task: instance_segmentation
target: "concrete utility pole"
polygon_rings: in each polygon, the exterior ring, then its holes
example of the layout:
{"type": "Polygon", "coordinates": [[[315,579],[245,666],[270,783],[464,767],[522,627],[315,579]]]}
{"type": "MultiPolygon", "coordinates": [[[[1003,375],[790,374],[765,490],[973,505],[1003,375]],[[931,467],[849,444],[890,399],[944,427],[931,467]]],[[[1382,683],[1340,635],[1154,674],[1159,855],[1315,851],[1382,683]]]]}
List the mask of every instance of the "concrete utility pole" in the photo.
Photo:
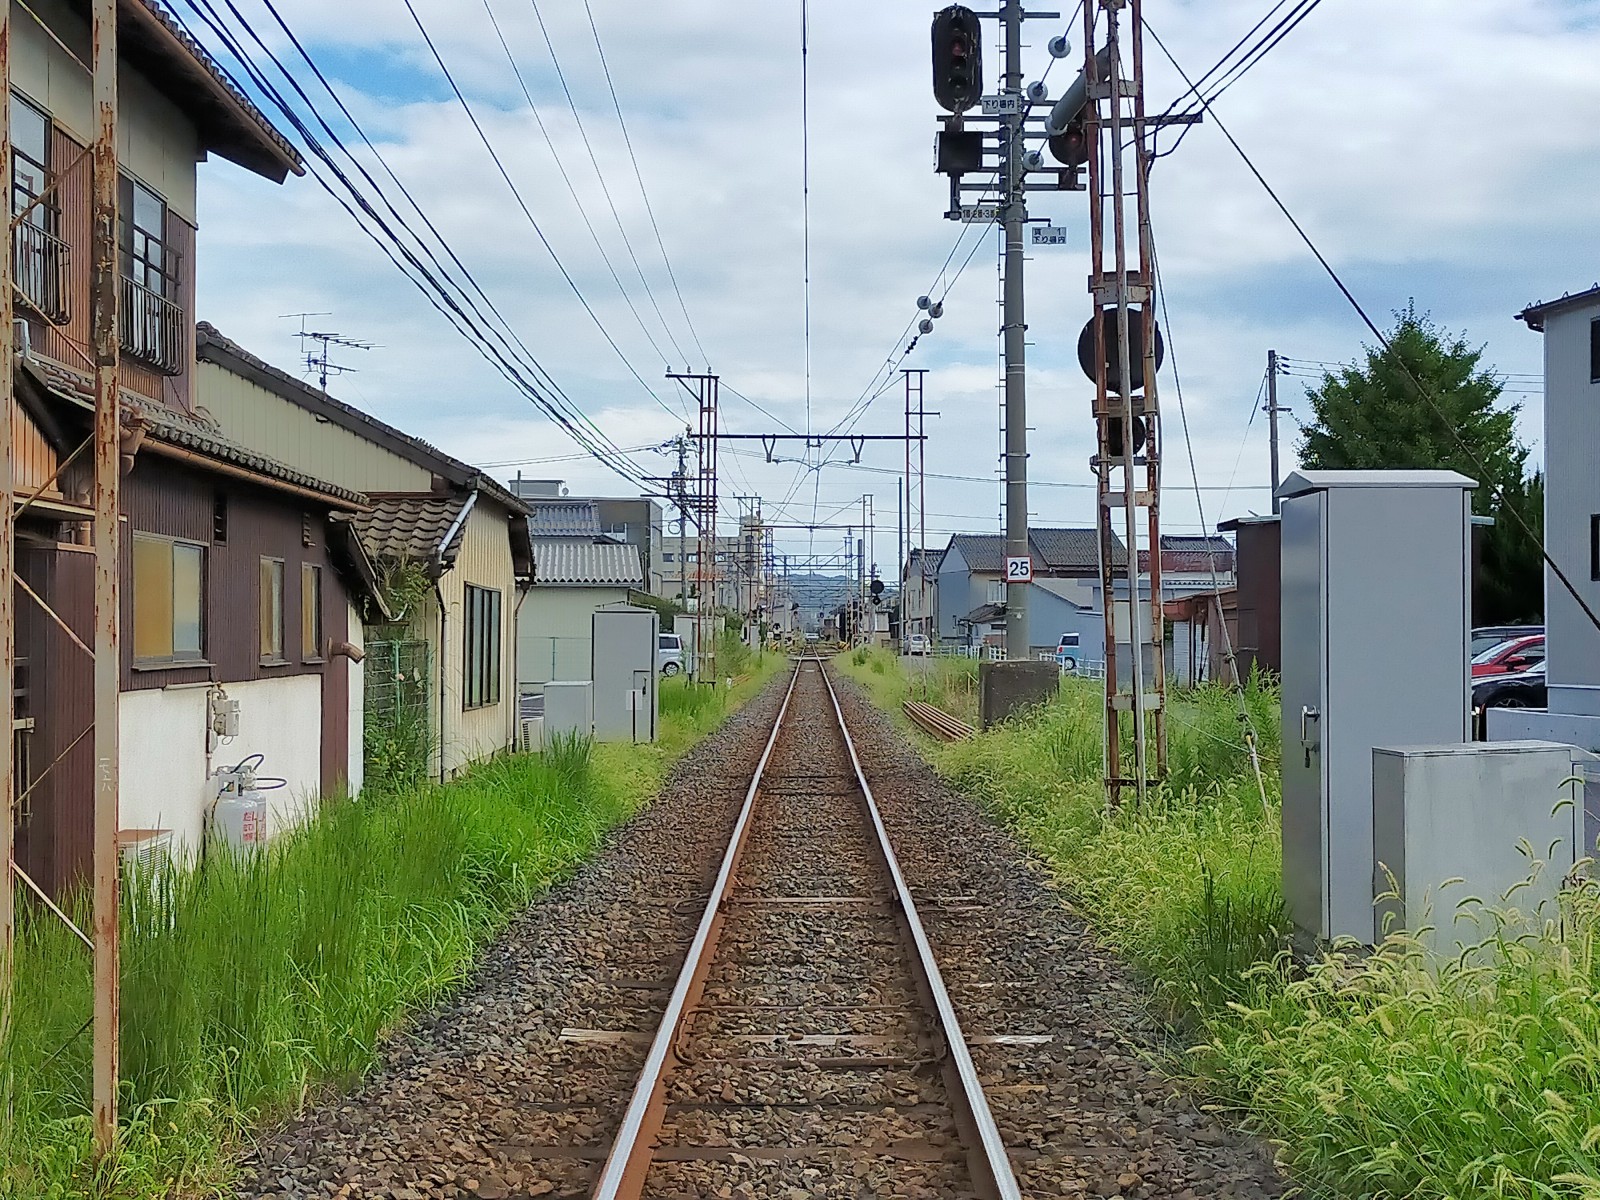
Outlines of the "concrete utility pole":
{"type": "Polygon", "coordinates": [[[698,427],[694,434],[698,461],[696,481],[692,491],[686,488],[686,504],[694,513],[697,526],[698,544],[695,578],[697,595],[694,617],[695,639],[693,671],[696,681],[714,683],[716,679],[715,658],[717,636],[716,599],[716,539],[718,508],[717,485],[720,377],[710,373],[669,372],[667,378],[677,381],[696,401],[698,408],[698,427]]]}
{"type": "MultiPolygon", "coordinates": [[[[1007,558],[1029,556],[1026,407],[1026,328],[1024,314],[1024,268],[1023,231],[1027,221],[1024,185],[1025,107],[1019,103],[1017,112],[1004,120],[1003,166],[1005,183],[1003,223],[1005,242],[1003,310],[1003,344],[1005,360],[1005,541],[1007,558]]],[[[1000,12],[1005,44],[1005,69],[1002,79],[1002,93],[1023,97],[1022,48],[1023,0],[1006,0],[1000,12]]],[[[1006,621],[1005,650],[1008,658],[1026,659],[1030,653],[1028,601],[1029,584],[1007,581],[1006,592],[1006,621]]]]}
{"type": "Polygon", "coordinates": [[[1280,460],[1277,385],[1279,370],[1278,356],[1276,350],[1268,350],[1267,397],[1266,403],[1269,420],[1270,467],[1272,493],[1272,511],[1276,516],[1280,511],[1280,503],[1277,493],[1280,482],[1280,460]]]}
{"type": "Polygon", "coordinates": [[[102,1158],[115,1148],[119,1065],[119,825],[120,539],[119,522],[120,464],[118,191],[118,71],[117,0],[93,0],[91,40],[93,91],[97,121],[92,163],[90,323],[95,367],[94,490],[93,536],[95,553],[94,720],[93,915],[94,966],[92,1099],[94,1144],[102,1158]]]}

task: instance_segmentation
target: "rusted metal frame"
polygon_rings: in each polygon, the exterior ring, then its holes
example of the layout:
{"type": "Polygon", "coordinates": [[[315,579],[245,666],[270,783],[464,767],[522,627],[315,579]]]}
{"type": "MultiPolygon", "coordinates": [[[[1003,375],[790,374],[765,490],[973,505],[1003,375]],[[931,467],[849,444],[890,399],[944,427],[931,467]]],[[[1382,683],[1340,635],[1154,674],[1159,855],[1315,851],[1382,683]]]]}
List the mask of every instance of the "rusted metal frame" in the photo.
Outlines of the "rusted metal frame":
{"type": "Polygon", "coordinates": [[[1100,101],[1094,94],[1100,81],[1095,40],[1097,4],[1083,5],[1085,74],[1090,99],[1086,115],[1086,137],[1090,238],[1090,280],[1096,368],[1094,411],[1098,447],[1096,463],[1096,507],[1100,578],[1102,589],[1106,670],[1104,684],[1104,768],[1109,808],[1120,805],[1122,772],[1121,719],[1113,701],[1119,686],[1116,629],[1114,540],[1109,509],[1111,460],[1109,393],[1106,368],[1107,349],[1100,293],[1104,278],[1104,149],[1100,101]]]}
{"type": "MultiPolygon", "coordinates": [[[[31,199],[23,209],[17,211],[9,224],[12,234],[22,225],[29,213],[57,191],[62,180],[92,156],[92,146],[82,150],[70,165],[58,172],[52,172],[49,181],[39,195],[31,199]]],[[[62,328],[55,322],[46,322],[56,328],[62,328]]]]}
{"type": "MultiPolygon", "coordinates": [[[[35,502],[42,498],[43,493],[55,485],[68,467],[86,450],[93,444],[92,435],[77,446],[69,455],[59,461],[49,477],[37,488],[28,495],[21,505],[16,507],[15,518],[19,519],[35,502]]],[[[6,0],[0,0],[1,4],[6,0]]]]}
{"type": "MultiPolygon", "coordinates": [[[[6,411],[0,418],[0,690],[5,696],[0,711],[4,745],[0,747],[0,867],[14,861],[15,827],[15,591],[14,439],[12,426],[13,390],[13,300],[11,238],[0,239],[0,387],[6,411]]],[[[15,954],[15,890],[9,871],[0,870],[0,1047],[8,1043],[12,1019],[15,954]]],[[[0,0],[0,162],[8,173],[6,191],[9,197],[12,150],[10,140],[10,63],[11,23],[10,0],[0,0]]],[[[9,1055],[0,1071],[0,1112],[10,1113],[12,1090],[11,1059],[9,1055]]]]}
{"type": "Polygon", "coordinates": [[[1125,180],[1123,61],[1119,25],[1120,0],[1113,0],[1105,5],[1109,54],[1109,131],[1111,146],[1112,231],[1116,305],[1117,353],[1121,406],[1124,534],[1127,544],[1128,605],[1130,612],[1130,683],[1132,694],[1133,756],[1136,799],[1142,805],[1146,798],[1147,762],[1147,734],[1144,704],[1143,636],[1139,626],[1138,497],[1134,482],[1136,470],[1134,436],[1131,325],[1131,292],[1128,274],[1126,193],[1125,180]]]}
{"type": "Polygon", "coordinates": [[[119,1058],[119,767],[120,603],[119,556],[120,462],[118,204],[119,181],[117,157],[118,83],[117,0],[92,0],[91,57],[96,124],[92,171],[91,252],[91,337],[95,367],[94,504],[94,777],[93,792],[94,1034],[92,1080],[93,1135],[96,1154],[103,1157],[114,1151],[117,1133],[119,1058]]]}
{"type": "Polygon", "coordinates": [[[1155,780],[1164,779],[1167,771],[1167,685],[1164,652],[1164,622],[1160,522],[1160,494],[1163,435],[1158,392],[1156,352],[1156,317],[1153,237],[1149,196],[1150,161],[1146,136],[1142,0],[1130,0],[1130,38],[1132,46],[1136,208],[1141,280],[1147,288],[1143,312],[1141,353],[1144,361],[1146,444],[1145,448],[1148,531],[1151,558],[1150,587],[1152,658],[1150,693],[1160,701],[1151,718],[1154,726],[1155,780]]]}
{"type": "Polygon", "coordinates": [[[20,811],[22,805],[32,793],[50,774],[93,730],[93,724],[84,727],[72,740],[29,784],[17,798],[17,804],[20,811]]]}
{"type": "Polygon", "coordinates": [[[95,652],[66,622],[25,580],[18,576],[15,580],[15,585],[23,590],[72,642],[77,647],[92,658],[95,652]]]}
{"type": "Polygon", "coordinates": [[[782,704],[754,772],[708,900],[626,1110],[593,1194],[595,1200],[631,1200],[641,1194],[652,1156],[653,1144],[662,1119],[664,1080],[677,1059],[676,1042],[685,1016],[700,996],[723,919],[725,904],[745,845],[760,787],[796,688],[804,660],[797,662],[782,704]]]}
{"type": "Polygon", "coordinates": [[[958,1121],[968,1136],[968,1158],[974,1186],[980,1195],[995,1200],[1022,1200],[1004,1143],[992,1115],[954,1007],[874,797],[827,670],[819,660],[818,665],[885,867],[892,882],[904,931],[914,948],[919,986],[936,1017],[946,1052],[947,1076],[954,1075],[956,1086],[948,1088],[958,1121]]]}
{"type": "Polygon", "coordinates": [[[44,891],[27,873],[22,867],[13,861],[11,866],[14,873],[69,930],[92,951],[95,943],[44,891]]]}

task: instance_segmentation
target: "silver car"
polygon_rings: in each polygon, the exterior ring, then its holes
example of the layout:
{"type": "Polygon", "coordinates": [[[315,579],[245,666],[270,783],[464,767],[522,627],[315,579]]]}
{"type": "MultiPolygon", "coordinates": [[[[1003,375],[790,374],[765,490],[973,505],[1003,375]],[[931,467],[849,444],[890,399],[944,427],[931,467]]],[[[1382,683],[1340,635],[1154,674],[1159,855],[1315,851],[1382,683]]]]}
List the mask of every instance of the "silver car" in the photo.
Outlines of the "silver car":
{"type": "Polygon", "coordinates": [[[675,676],[684,669],[684,659],[681,635],[668,632],[659,634],[657,661],[658,669],[663,676],[675,676]]]}

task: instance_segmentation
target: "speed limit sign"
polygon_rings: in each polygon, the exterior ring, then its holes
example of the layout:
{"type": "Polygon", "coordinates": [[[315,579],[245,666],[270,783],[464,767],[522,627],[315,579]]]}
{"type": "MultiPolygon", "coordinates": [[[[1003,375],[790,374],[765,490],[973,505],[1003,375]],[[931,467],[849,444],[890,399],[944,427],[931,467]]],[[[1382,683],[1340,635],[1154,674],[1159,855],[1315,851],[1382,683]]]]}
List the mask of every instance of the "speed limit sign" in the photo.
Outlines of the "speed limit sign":
{"type": "Polygon", "coordinates": [[[1008,556],[1006,560],[1006,579],[1008,583],[1031,583],[1033,579],[1033,572],[1031,556],[1008,556]]]}

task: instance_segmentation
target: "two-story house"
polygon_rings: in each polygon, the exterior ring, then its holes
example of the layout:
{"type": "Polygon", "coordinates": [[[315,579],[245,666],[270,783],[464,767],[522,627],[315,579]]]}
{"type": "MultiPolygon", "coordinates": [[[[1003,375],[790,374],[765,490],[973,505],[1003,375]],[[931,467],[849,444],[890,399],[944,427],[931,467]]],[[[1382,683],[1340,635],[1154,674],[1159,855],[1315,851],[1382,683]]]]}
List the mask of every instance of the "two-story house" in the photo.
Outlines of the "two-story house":
{"type": "MultiPolygon", "coordinates": [[[[409,569],[427,585],[403,617],[402,638],[423,643],[426,661],[402,667],[403,673],[427,672],[431,770],[435,778],[448,779],[471,763],[515,746],[517,714],[515,668],[519,608],[533,574],[527,506],[501,485],[469,465],[259,359],[204,322],[197,329],[199,372],[197,391],[204,408],[226,433],[301,470],[331,479],[366,496],[369,506],[352,520],[366,554],[387,572],[409,569]]],[[[637,566],[638,556],[631,546],[616,547],[637,566]]],[[[388,627],[378,632],[387,640],[398,632],[388,627]]]]}
{"type": "MultiPolygon", "coordinates": [[[[359,606],[382,602],[351,521],[370,507],[361,493],[283,463],[227,437],[195,404],[194,317],[197,164],[215,153],[278,183],[301,169],[294,150],[155,5],[134,0],[119,6],[120,327],[123,422],[122,657],[120,826],[125,842],[148,839],[188,854],[200,844],[210,802],[210,771],[259,753],[264,774],[283,778],[268,825],[295,820],[318,796],[361,783],[359,606]],[[215,716],[236,701],[238,733],[216,737],[215,716]]],[[[90,333],[90,137],[93,125],[87,13],[67,0],[43,0],[13,11],[10,68],[16,314],[20,324],[10,420],[15,432],[13,475],[19,498],[17,628],[18,860],[43,885],[60,892],[84,877],[91,855],[91,665],[93,556],[89,549],[90,473],[82,448],[93,421],[90,333]]]]}

